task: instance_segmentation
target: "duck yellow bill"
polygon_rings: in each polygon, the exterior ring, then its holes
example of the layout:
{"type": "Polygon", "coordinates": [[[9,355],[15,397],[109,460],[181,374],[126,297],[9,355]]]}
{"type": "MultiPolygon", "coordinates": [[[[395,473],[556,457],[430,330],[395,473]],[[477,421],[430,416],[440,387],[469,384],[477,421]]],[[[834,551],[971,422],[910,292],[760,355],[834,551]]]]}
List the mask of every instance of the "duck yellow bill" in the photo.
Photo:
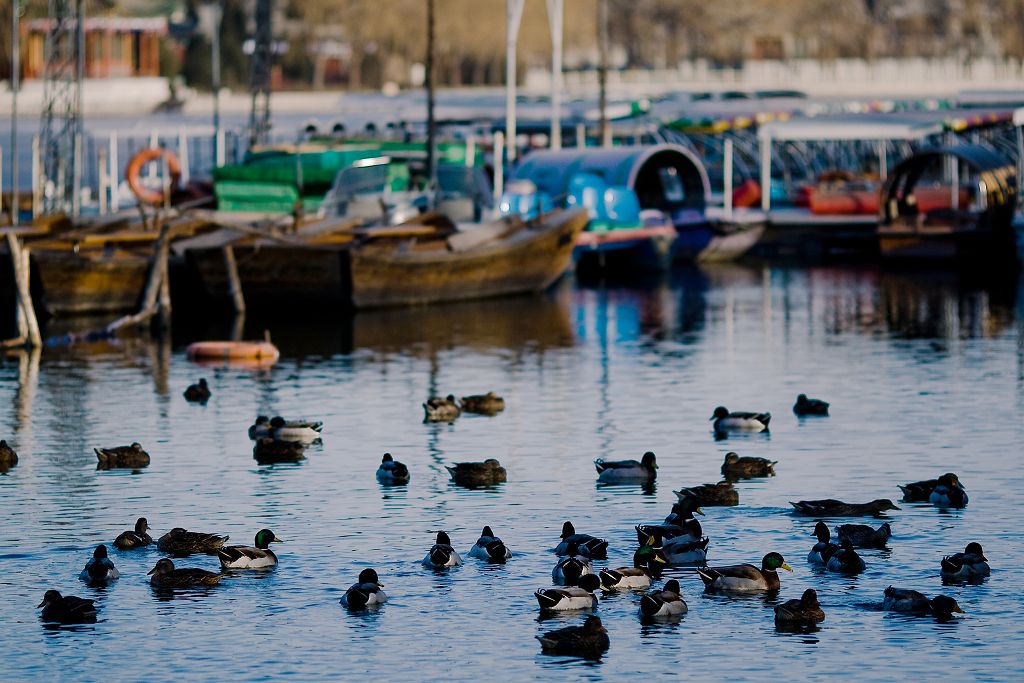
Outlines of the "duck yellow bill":
{"type": "Polygon", "coordinates": [[[781,568],[787,571],[791,572],[794,570],[786,563],[781,564],[781,568]]]}
{"type": "Polygon", "coordinates": [[[701,509],[703,508],[697,507],[693,512],[700,515],[705,516],[705,512],[701,509]]]}
{"type": "Polygon", "coordinates": [[[272,540],[271,542],[283,542],[282,539],[278,538],[275,536],[272,540]]]}

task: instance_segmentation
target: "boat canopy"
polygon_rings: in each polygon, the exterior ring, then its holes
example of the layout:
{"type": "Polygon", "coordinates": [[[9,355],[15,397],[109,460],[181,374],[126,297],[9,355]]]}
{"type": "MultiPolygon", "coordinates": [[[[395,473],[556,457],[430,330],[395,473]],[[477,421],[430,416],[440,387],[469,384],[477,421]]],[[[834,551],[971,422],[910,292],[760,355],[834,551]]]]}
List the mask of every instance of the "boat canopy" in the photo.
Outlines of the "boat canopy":
{"type": "Polygon", "coordinates": [[[945,129],[944,122],[945,116],[919,116],[876,113],[870,114],[839,115],[818,117],[796,118],[785,121],[768,122],[758,128],[758,138],[762,141],[830,141],[915,140],[942,133],[945,129]]]}
{"type": "Polygon", "coordinates": [[[569,149],[557,151],[536,151],[526,156],[514,173],[515,180],[531,180],[540,191],[555,199],[567,196],[570,192],[570,181],[581,173],[598,176],[607,187],[626,187],[635,191],[642,209],[656,209],[669,213],[682,209],[704,209],[710,188],[707,172],[698,155],[684,147],[672,144],[630,147],[569,149]]]}

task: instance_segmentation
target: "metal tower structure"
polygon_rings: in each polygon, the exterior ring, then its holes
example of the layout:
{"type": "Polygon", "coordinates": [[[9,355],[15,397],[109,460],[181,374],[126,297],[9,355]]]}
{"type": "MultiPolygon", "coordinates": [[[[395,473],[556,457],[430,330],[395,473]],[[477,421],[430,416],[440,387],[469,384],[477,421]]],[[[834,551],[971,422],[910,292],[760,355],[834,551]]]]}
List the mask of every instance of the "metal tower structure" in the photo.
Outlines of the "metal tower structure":
{"type": "Polygon", "coordinates": [[[80,208],[79,188],[81,184],[81,163],[82,126],[81,85],[84,73],[84,21],[83,0],[49,0],[49,23],[45,40],[44,96],[40,130],[40,182],[43,213],[64,212],[76,216],[80,208]]]}
{"type": "Polygon", "coordinates": [[[250,146],[267,142],[270,128],[270,105],[271,75],[273,59],[273,44],[272,21],[273,0],[256,0],[254,45],[250,65],[250,79],[251,107],[249,126],[250,146]]]}

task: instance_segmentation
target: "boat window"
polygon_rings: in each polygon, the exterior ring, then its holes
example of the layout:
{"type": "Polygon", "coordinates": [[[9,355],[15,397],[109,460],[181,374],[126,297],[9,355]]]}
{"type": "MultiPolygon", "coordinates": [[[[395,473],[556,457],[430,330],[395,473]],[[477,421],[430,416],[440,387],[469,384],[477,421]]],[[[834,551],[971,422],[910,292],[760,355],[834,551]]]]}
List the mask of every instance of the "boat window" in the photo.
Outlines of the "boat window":
{"type": "Polygon", "coordinates": [[[677,169],[674,167],[662,167],[658,169],[658,174],[661,182],[663,194],[666,200],[670,202],[681,202],[685,200],[685,193],[683,185],[677,169]]]}

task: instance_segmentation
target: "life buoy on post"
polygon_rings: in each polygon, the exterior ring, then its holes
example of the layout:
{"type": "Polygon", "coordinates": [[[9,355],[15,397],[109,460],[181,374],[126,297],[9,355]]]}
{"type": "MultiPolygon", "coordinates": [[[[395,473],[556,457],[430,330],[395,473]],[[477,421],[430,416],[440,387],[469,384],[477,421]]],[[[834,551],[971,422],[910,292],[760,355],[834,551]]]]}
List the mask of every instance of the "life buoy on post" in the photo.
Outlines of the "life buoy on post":
{"type": "Polygon", "coordinates": [[[181,177],[181,166],[177,157],[172,151],[162,148],[148,148],[140,151],[131,158],[126,168],[125,177],[131,190],[140,203],[158,206],[163,204],[165,200],[164,194],[162,190],[149,189],[142,184],[141,173],[146,164],[162,159],[166,161],[171,191],[178,187],[181,177]]]}

